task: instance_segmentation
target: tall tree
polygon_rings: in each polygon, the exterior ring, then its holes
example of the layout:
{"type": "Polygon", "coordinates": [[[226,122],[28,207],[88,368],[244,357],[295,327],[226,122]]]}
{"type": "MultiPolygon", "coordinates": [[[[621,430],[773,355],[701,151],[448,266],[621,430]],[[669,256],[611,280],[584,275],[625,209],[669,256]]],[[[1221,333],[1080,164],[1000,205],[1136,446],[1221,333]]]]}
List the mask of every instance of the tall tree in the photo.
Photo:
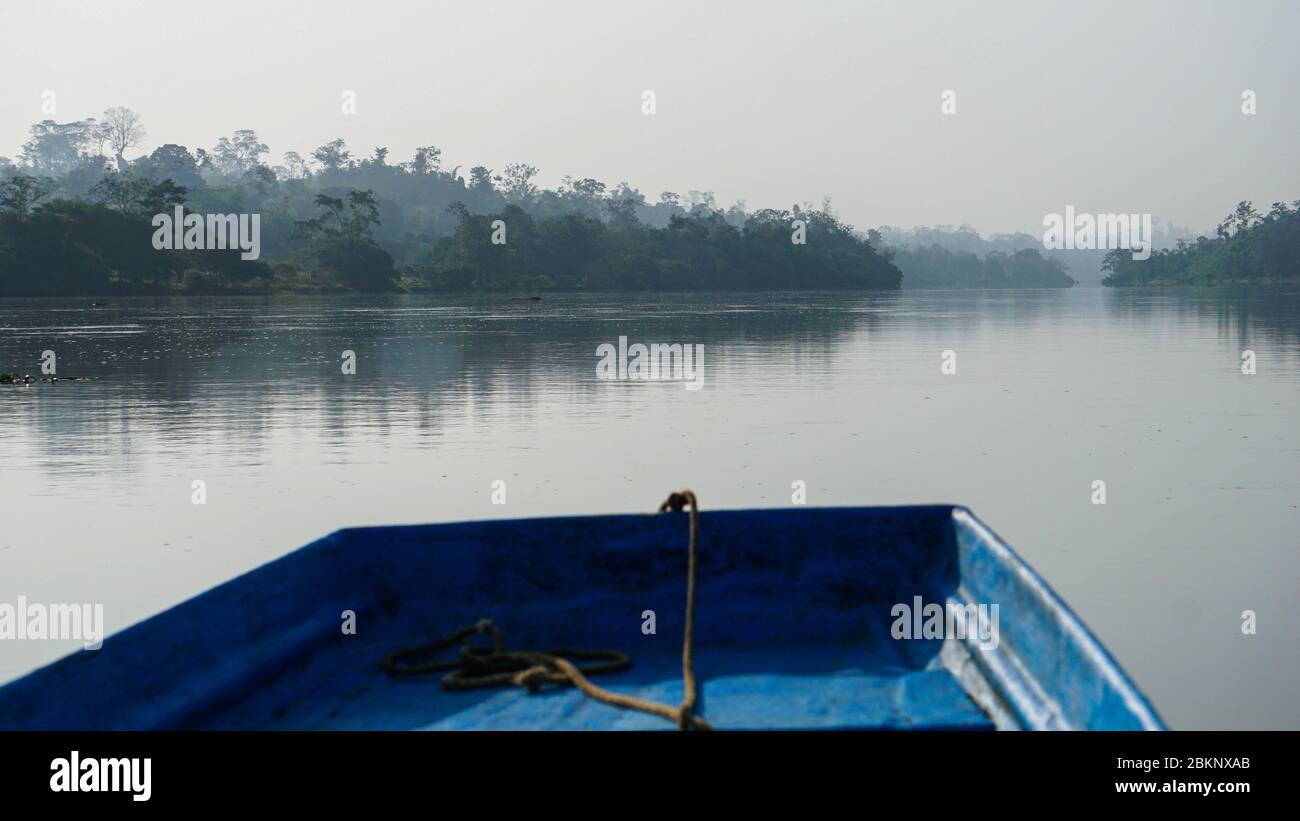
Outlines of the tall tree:
{"type": "Polygon", "coordinates": [[[229,175],[242,175],[257,168],[261,163],[260,157],[269,151],[268,146],[259,140],[253,129],[239,129],[229,138],[221,137],[212,152],[213,159],[219,170],[229,175]]]}
{"type": "Polygon", "coordinates": [[[435,173],[439,170],[442,151],[435,146],[424,146],[416,149],[413,159],[409,165],[410,173],[421,175],[435,173]]]}
{"type": "Polygon", "coordinates": [[[531,181],[539,171],[536,167],[523,163],[508,164],[501,178],[502,189],[506,196],[512,200],[518,202],[530,200],[535,194],[537,190],[531,181]]]}
{"type": "Polygon", "coordinates": [[[94,156],[92,151],[101,133],[95,119],[89,119],[64,123],[58,123],[52,120],[45,120],[31,126],[29,140],[23,145],[21,157],[26,165],[42,174],[55,175],[67,174],[88,158],[94,156]]]}
{"type": "Polygon", "coordinates": [[[280,178],[297,180],[304,179],[311,174],[307,164],[296,151],[287,151],[283,156],[283,166],[277,168],[277,174],[280,178]]]}
{"type": "Polygon", "coordinates": [[[493,176],[491,170],[483,166],[475,166],[470,169],[469,189],[482,193],[490,192],[493,188],[493,176]]]}
{"type": "Polygon", "coordinates": [[[119,172],[125,172],[127,165],[123,154],[126,150],[141,143],[146,133],[140,116],[131,109],[119,106],[110,108],[105,111],[101,125],[103,135],[109,146],[113,150],[119,172]]]}
{"type": "Polygon", "coordinates": [[[371,231],[380,221],[378,204],[372,190],[348,192],[346,206],[343,199],[320,194],[315,197],[315,204],[324,211],[317,218],[294,222],[294,235],[311,240],[310,252],[319,270],[331,275],[344,285],[359,291],[382,291],[391,289],[397,275],[391,255],[375,243],[371,231]]]}
{"type": "Polygon", "coordinates": [[[321,146],[312,152],[312,157],[322,166],[322,170],[326,172],[336,171],[352,166],[352,153],[346,149],[344,140],[340,137],[321,146]]]}

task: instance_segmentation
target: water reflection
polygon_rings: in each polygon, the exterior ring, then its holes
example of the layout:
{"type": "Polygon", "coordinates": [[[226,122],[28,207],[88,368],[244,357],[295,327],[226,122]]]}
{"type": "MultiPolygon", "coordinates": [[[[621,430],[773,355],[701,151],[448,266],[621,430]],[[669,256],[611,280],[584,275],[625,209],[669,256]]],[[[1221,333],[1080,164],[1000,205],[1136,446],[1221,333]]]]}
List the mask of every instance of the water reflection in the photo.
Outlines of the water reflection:
{"type": "MultiPolygon", "coordinates": [[[[348,525],[649,509],[669,489],[691,484],[712,508],[789,505],[792,480],[807,481],[810,505],[960,502],[971,506],[1027,557],[1086,619],[1176,726],[1300,726],[1292,690],[1300,662],[1282,629],[1243,639],[1239,612],[1254,608],[1263,624],[1296,624],[1299,461],[1300,294],[1295,290],[1026,291],[683,295],[584,295],[528,300],[449,298],[117,300],[101,308],[76,300],[0,300],[0,367],[38,374],[41,351],[56,350],[60,374],[91,377],[89,381],[0,388],[1,492],[8,526],[0,530],[0,597],[104,602],[109,629],[117,629],[336,528],[348,525]],[[635,341],[705,345],[705,388],[597,380],[597,346],[622,335],[635,341]],[[1259,374],[1244,378],[1237,367],[1244,347],[1259,354],[1259,374]],[[1111,486],[1106,507],[1089,504],[1091,482],[1101,477],[1111,486]],[[491,505],[488,487],[497,478],[509,483],[508,505],[491,505]],[[943,350],[957,352],[957,375],[939,374],[943,350]],[[193,481],[206,482],[207,505],[190,504],[193,481]],[[344,350],[357,353],[356,376],[340,372],[344,350]],[[1252,699],[1237,696],[1243,675],[1252,682],[1252,699]]],[[[30,643],[0,645],[0,680],[72,649],[30,643]]]]}

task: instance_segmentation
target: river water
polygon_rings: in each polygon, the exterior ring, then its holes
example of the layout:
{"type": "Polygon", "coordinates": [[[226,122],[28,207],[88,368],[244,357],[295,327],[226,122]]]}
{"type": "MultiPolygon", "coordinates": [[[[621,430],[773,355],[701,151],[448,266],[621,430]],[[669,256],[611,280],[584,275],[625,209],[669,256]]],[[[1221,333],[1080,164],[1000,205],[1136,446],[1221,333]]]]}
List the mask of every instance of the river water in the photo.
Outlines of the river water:
{"type": "MultiPolygon", "coordinates": [[[[1116,656],[1172,726],[1184,728],[1300,728],[1300,552],[1300,290],[1075,290],[787,294],[547,296],[543,301],[438,297],[159,299],[0,300],[0,368],[40,375],[42,351],[55,351],[58,374],[91,379],[0,389],[0,601],[101,602],[110,633],[342,526],[653,509],[669,489],[693,486],[706,509],[789,505],[794,481],[804,482],[810,506],[953,502],[968,505],[1040,571],[1116,656]],[[702,386],[597,379],[597,348],[624,336],[631,342],[702,344],[702,386]],[[1242,374],[1242,351],[1254,351],[1256,374],[1242,374]],[[1256,634],[1242,635],[1245,610],[1256,612],[1256,634]],[[356,353],[356,374],[342,374],[344,350],[356,353]],[[504,482],[505,504],[492,503],[496,481],[504,482]],[[195,481],[202,481],[207,503],[194,505],[195,481]],[[1105,482],[1106,504],[1094,504],[1097,480],[1105,482]],[[946,350],[956,373],[940,372],[946,350]]],[[[78,648],[76,642],[0,641],[0,682],[78,648]]]]}

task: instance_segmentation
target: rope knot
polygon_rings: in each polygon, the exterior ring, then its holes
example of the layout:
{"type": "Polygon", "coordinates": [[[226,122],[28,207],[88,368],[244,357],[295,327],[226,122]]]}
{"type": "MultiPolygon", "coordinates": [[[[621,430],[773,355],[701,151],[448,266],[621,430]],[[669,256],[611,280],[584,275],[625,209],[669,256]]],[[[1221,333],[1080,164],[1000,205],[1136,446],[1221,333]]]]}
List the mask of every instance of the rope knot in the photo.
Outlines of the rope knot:
{"type": "Polygon", "coordinates": [[[511,685],[525,688],[531,693],[539,692],[546,684],[573,685],[591,698],[614,707],[637,710],[669,720],[682,729],[712,729],[705,720],[693,714],[698,700],[693,664],[694,613],[698,531],[698,502],[692,490],[672,493],[658,510],[680,512],[689,505],[690,509],[685,627],[682,650],[684,698],[677,708],[656,702],[603,689],[591,683],[586,676],[624,670],[631,666],[631,659],[622,652],[555,649],[541,652],[507,652],[500,631],[486,618],[430,644],[395,651],[383,659],[383,668],[392,676],[414,676],[436,671],[450,671],[441,681],[447,690],[466,690],[511,685]],[[461,644],[456,661],[409,664],[401,663],[416,658],[423,658],[461,644]],[[468,639],[474,632],[491,637],[492,648],[469,644],[468,639]],[[570,660],[599,660],[605,663],[579,668],[570,660]]]}
{"type": "Polygon", "coordinates": [[[537,693],[550,679],[550,672],[545,666],[537,665],[519,672],[511,679],[515,685],[524,687],[531,693],[537,693]]]}
{"type": "Polygon", "coordinates": [[[659,511],[671,510],[673,512],[682,512],[686,505],[692,502],[688,492],[684,493],[674,492],[670,494],[666,501],[660,506],[659,511]]]}

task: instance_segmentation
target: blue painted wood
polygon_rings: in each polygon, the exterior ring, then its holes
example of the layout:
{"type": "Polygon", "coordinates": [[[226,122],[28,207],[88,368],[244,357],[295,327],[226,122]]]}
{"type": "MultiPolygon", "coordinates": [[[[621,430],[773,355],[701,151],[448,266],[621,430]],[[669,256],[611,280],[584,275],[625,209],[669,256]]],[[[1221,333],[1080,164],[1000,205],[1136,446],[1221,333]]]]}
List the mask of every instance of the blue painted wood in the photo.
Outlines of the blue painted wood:
{"type": "MultiPolygon", "coordinates": [[[[490,617],[513,649],[618,648],[633,655],[634,669],[598,679],[604,687],[673,704],[681,699],[680,655],[686,562],[686,515],[667,514],[555,518],[342,530],[114,635],[97,651],[81,651],[0,688],[0,728],[448,728],[671,729],[663,720],[594,703],[573,690],[444,692],[435,678],[391,680],[378,667],[384,654],[490,617]],[[357,635],[343,635],[341,613],[356,612],[357,635]],[[656,634],[642,634],[642,613],[656,612],[656,634]]],[[[707,511],[701,515],[696,660],[703,689],[702,714],[718,728],[932,729],[1057,728],[1162,728],[1155,711],[1078,619],[1010,549],[963,507],[917,507],[707,511]],[[970,638],[894,639],[892,608],[918,596],[925,602],[999,605],[999,644],[985,651],[970,638]]]]}

